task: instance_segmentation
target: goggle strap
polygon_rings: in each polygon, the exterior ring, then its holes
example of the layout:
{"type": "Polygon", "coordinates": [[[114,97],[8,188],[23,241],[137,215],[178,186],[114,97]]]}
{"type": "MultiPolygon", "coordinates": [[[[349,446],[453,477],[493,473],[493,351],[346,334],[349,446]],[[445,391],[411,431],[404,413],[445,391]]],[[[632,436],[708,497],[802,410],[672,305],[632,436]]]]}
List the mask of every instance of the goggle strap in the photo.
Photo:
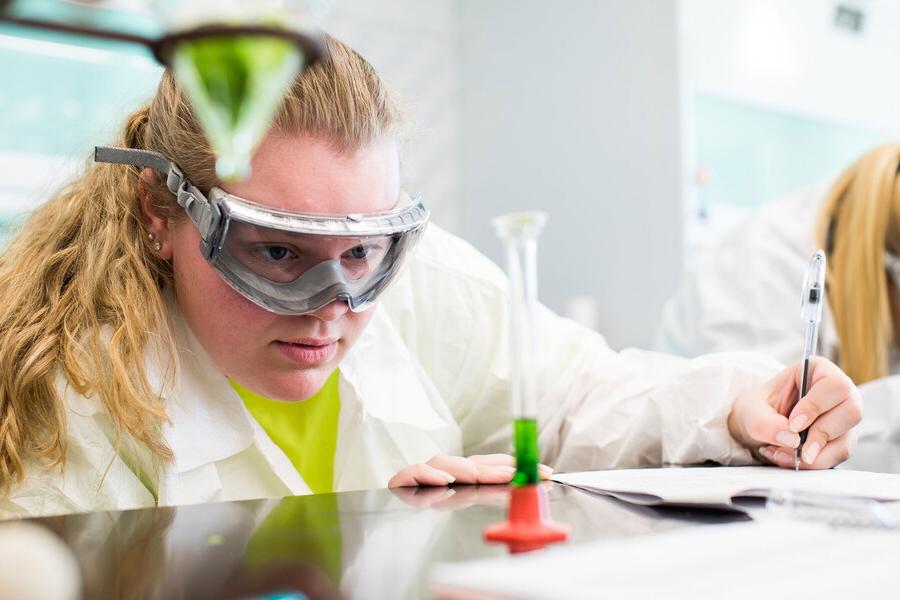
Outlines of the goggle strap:
{"type": "Polygon", "coordinates": [[[95,146],[94,162],[131,165],[139,167],[149,167],[167,175],[166,185],[170,192],[175,195],[179,205],[183,207],[191,220],[197,227],[204,241],[207,242],[209,236],[217,227],[220,216],[218,211],[199,190],[183,174],[180,168],[161,153],[145,150],[106,146],[95,146]]]}
{"type": "Polygon", "coordinates": [[[180,173],[180,172],[170,160],[160,153],[144,150],[106,146],[95,146],[94,158],[95,162],[132,165],[139,167],[150,167],[163,173],[168,173],[173,166],[180,173]]]}

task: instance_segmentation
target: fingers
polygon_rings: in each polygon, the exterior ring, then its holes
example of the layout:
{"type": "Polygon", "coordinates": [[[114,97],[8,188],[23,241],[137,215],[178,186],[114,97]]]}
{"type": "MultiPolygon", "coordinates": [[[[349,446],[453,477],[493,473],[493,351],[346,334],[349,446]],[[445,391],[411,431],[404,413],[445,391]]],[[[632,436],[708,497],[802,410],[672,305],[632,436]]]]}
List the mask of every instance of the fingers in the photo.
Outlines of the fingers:
{"type": "Polygon", "coordinates": [[[790,430],[786,416],[796,400],[794,389],[794,366],[784,370],[766,384],[755,386],[745,391],[735,400],[727,420],[729,432],[740,444],[752,449],[767,445],[777,445],[794,446],[799,443],[799,436],[790,430]]]}
{"type": "MultiPolygon", "coordinates": [[[[445,486],[452,483],[467,484],[509,484],[516,471],[514,457],[503,454],[475,455],[468,458],[440,454],[434,456],[425,463],[406,467],[395,475],[388,483],[388,487],[421,486],[445,486]]],[[[545,465],[539,465],[538,470],[541,480],[548,480],[554,471],[545,465]]]]}
{"type": "Polygon", "coordinates": [[[414,486],[445,486],[456,481],[456,477],[450,473],[426,464],[416,464],[405,468],[392,477],[388,484],[388,488],[414,486]]]}
{"type": "Polygon", "coordinates": [[[477,483],[479,466],[471,460],[461,457],[442,454],[438,454],[429,459],[425,464],[452,474],[455,478],[455,482],[463,484],[470,483],[477,483]]]}
{"type": "MultiPolygon", "coordinates": [[[[470,460],[480,465],[505,466],[515,467],[515,457],[505,454],[491,454],[489,455],[474,455],[469,457],[470,460]]],[[[539,477],[543,480],[549,480],[553,473],[553,469],[547,465],[543,464],[538,464],[539,477]]]]}
{"type": "MultiPolygon", "coordinates": [[[[836,365],[823,358],[816,358],[812,364],[809,391],[790,411],[786,410],[798,396],[799,384],[795,388],[796,378],[802,377],[802,365],[795,365],[780,373],[766,403],[748,402],[728,418],[742,417],[751,442],[759,442],[759,455],[771,463],[787,468],[794,468],[795,449],[799,444],[799,432],[807,430],[807,437],[801,452],[801,468],[829,468],[845,460],[855,444],[855,435],[852,430],[862,419],[862,406],[858,390],[852,382],[836,365]],[[790,386],[783,385],[782,376],[791,373],[790,386]]],[[[743,441],[748,447],[758,447],[743,441]]]]}
{"type": "Polygon", "coordinates": [[[850,427],[856,424],[861,416],[861,403],[859,399],[859,393],[852,381],[835,365],[826,359],[820,357],[815,359],[811,367],[811,383],[807,395],[799,400],[789,415],[790,431],[799,432],[809,427],[817,418],[849,400],[851,404],[843,409],[848,411],[845,415],[848,421],[856,420],[850,427]]]}
{"type": "Polygon", "coordinates": [[[839,439],[846,434],[861,421],[862,411],[857,398],[853,397],[827,412],[816,419],[808,430],[807,438],[803,446],[801,457],[804,463],[811,464],[816,460],[819,454],[830,441],[839,439]]]}
{"type": "Polygon", "coordinates": [[[855,432],[852,431],[827,443],[822,450],[811,464],[805,466],[812,469],[825,469],[830,468],[847,460],[855,447],[857,439],[855,432]]]}
{"type": "Polygon", "coordinates": [[[770,445],[793,448],[799,445],[800,438],[799,434],[790,430],[788,420],[784,415],[778,413],[775,407],[765,401],[757,401],[743,407],[740,412],[741,428],[745,433],[746,439],[745,444],[751,447],[770,445]]]}
{"type": "Polygon", "coordinates": [[[427,464],[453,474],[456,479],[456,483],[465,484],[494,484],[509,483],[515,472],[515,468],[508,464],[488,464],[492,462],[500,462],[496,459],[488,460],[486,464],[480,460],[477,462],[467,458],[445,455],[435,455],[427,464]]]}
{"type": "Polygon", "coordinates": [[[764,446],[759,449],[760,455],[764,457],[767,461],[780,467],[794,469],[794,464],[795,450],[792,448],[784,448],[777,446],[764,446]]]}
{"type": "MultiPolygon", "coordinates": [[[[826,443],[811,462],[801,461],[800,469],[828,469],[847,460],[856,444],[856,434],[852,430],[843,435],[826,443]]],[[[774,446],[765,446],[759,449],[759,453],[771,463],[784,468],[794,468],[794,459],[795,453],[794,449],[774,446]]],[[[808,445],[804,444],[804,451],[808,445]]]]}
{"type": "MultiPolygon", "coordinates": [[[[439,454],[431,458],[428,462],[407,467],[396,474],[388,483],[388,487],[417,486],[445,486],[452,483],[469,484],[504,484],[510,482],[515,472],[515,467],[502,464],[482,464],[466,458],[439,454]]],[[[500,462],[497,458],[487,460],[487,462],[500,462]]]]}

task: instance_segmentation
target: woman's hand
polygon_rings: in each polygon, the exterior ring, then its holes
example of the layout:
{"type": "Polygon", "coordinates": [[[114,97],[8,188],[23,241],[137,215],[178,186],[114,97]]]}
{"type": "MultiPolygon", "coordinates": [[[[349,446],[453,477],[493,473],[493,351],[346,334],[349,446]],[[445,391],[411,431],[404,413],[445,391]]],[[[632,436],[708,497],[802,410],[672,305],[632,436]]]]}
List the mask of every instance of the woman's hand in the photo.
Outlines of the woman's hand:
{"type": "Polygon", "coordinates": [[[793,406],[799,394],[802,362],[786,368],[766,384],[746,391],[735,401],[728,419],[730,434],[739,442],[750,449],[757,457],[782,467],[793,468],[795,451],[800,442],[799,432],[808,429],[808,436],[801,451],[801,469],[822,469],[829,468],[847,459],[856,443],[856,435],[851,429],[861,421],[862,407],[859,392],[850,379],[836,365],[824,358],[817,357],[811,361],[808,394],[793,406]]]}
{"type": "MultiPolygon", "coordinates": [[[[466,484],[505,484],[511,481],[515,472],[515,459],[511,456],[503,454],[476,455],[465,458],[438,454],[425,463],[417,464],[406,467],[393,476],[388,483],[389,488],[415,486],[446,486],[453,483],[466,484]]],[[[539,472],[541,479],[548,479],[553,471],[545,465],[540,465],[539,472]]]]}

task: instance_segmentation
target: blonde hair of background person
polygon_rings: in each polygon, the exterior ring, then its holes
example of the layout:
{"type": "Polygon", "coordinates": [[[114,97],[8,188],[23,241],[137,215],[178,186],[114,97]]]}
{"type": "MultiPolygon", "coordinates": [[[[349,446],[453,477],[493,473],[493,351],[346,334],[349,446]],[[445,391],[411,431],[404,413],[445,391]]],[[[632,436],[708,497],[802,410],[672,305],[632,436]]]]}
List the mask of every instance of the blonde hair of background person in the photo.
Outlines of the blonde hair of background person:
{"type": "MultiPolygon", "coordinates": [[[[90,164],[86,173],[36,210],[0,257],[0,487],[4,490],[22,477],[25,457],[32,457],[51,465],[60,465],[66,453],[66,411],[55,384],[61,374],[81,396],[97,396],[109,412],[115,433],[120,442],[145,444],[157,461],[171,461],[172,455],[161,435],[167,412],[144,370],[144,351],[153,344],[167,357],[175,354],[160,291],[171,279],[171,265],[147,251],[147,233],[141,220],[138,168],[106,164],[90,164]]],[[[333,40],[329,42],[330,58],[307,70],[296,82],[275,117],[274,128],[287,132],[312,132],[345,149],[359,147],[393,130],[399,123],[399,113],[372,67],[347,46],[333,40]]],[[[186,100],[170,73],[166,70],[152,103],[132,114],[117,145],[160,152],[175,161],[196,186],[206,191],[216,183],[212,154],[186,100]]],[[[158,173],[149,182],[158,215],[174,219],[187,218],[158,173]]]]}
{"type": "Polygon", "coordinates": [[[858,385],[888,375],[890,350],[900,339],[900,294],[886,269],[885,251],[900,257],[900,143],[881,146],[867,152],[844,171],[831,188],[822,207],[817,226],[817,242],[827,252],[827,297],[839,341],[838,364],[858,385]]]}

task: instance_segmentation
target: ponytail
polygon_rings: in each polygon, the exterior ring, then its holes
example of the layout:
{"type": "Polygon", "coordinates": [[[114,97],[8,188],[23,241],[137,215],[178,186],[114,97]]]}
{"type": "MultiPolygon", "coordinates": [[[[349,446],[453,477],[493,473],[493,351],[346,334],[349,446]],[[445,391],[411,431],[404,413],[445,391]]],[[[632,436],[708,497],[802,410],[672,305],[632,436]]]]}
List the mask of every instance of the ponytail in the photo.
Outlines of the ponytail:
{"type": "Polygon", "coordinates": [[[900,165],[900,144],[888,144],[867,152],[845,171],[831,189],[820,214],[817,230],[818,243],[828,251],[827,297],[839,338],[839,365],[858,385],[888,374],[890,349],[895,344],[890,283],[886,272],[884,254],[887,249],[897,252],[900,248],[900,183],[897,176],[900,165]]]}
{"type": "Polygon", "coordinates": [[[149,119],[150,109],[149,105],[143,107],[136,111],[128,117],[123,135],[125,144],[127,147],[135,149],[146,149],[146,130],[149,119]]]}

